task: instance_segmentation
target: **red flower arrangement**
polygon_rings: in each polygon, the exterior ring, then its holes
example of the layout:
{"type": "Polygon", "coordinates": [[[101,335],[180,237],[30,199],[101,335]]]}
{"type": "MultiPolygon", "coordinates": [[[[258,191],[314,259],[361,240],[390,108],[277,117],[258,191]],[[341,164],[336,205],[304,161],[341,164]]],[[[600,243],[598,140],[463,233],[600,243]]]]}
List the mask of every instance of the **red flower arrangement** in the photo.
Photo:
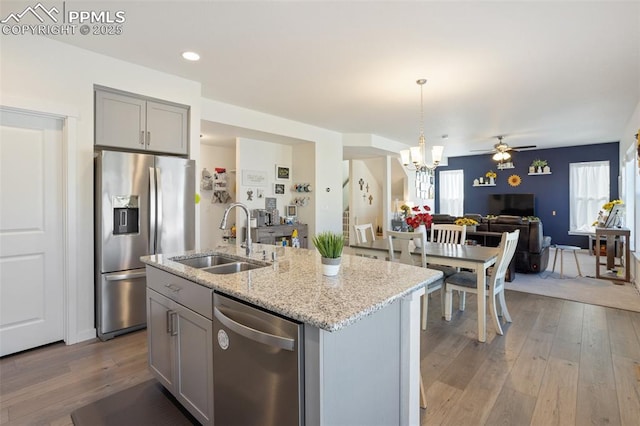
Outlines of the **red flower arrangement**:
{"type": "Polygon", "coordinates": [[[409,226],[414,229],[418,228],[420,225],[424,225],[428,229],[430,228],[433,218],[428,212],[431,208],[427,205],[421,206],[412,207],[412,211],[416,213],[412,216],[407,218],[406,221],[409,226]],[[420,211],[424,209],[424,212],[420,211]]]}

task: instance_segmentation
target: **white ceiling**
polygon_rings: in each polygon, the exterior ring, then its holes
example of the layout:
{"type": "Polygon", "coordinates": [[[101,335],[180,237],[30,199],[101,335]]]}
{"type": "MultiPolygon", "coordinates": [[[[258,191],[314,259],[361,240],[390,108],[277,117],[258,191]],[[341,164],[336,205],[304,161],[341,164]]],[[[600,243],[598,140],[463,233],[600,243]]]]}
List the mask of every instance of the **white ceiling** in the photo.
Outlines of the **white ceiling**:
{"type": "MultiPolygon", "coordinates": [[[[108,37],[59,37],[64,41],[87,49],[201,82],[204,97],[346,133],[370,133],[411,145],[416,144],[419,130],[420,90],[415,81],[424,77],[425,133],[429,144],[440,141],[443,134],[449,135],[444,148],[447,156],[469,155],[472,149],[491,149],[497,135],[505,135],[505,142],[513,146],[536,145],[540,148],[618,141],[640,98],[640,2],[519,1],[369,2],[266,2],[141,1],[135,2],[90,2],[110,10],[125,10],[124,35],[108,37]],[[202,59],[196,63],[185,62],[179,55],[186,50],[198,51],[202,59]]],[[[345,149],[345,156],[358,157],[357,153],[345,149]]],[[[227,140],[222,134],[211,140],[227,140]]]]}

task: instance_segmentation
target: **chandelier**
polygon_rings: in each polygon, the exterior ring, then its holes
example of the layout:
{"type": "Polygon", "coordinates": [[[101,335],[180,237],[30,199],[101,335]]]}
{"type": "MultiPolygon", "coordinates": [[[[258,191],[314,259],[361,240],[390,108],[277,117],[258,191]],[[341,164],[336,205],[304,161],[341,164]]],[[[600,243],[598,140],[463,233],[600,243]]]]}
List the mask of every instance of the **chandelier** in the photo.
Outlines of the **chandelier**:
{"type": "Polygon", "coordinates": [[[427,164],[425,157],[426,153],[426,139],[424,135],[424,119],[423,96],[423,86],[427,80],[425,79],[420,79],[415,82],[420,86],[420,132],[418,142],[418,146],[410,147],[410,149],[400,151],[402,162],[406,168],[416,170],[415,182],[416,196],[421,199],[434,199],[434,171],[441,161],[444,148],[443,146],[433,146],[431,151],[433,164],[427,164]]]}

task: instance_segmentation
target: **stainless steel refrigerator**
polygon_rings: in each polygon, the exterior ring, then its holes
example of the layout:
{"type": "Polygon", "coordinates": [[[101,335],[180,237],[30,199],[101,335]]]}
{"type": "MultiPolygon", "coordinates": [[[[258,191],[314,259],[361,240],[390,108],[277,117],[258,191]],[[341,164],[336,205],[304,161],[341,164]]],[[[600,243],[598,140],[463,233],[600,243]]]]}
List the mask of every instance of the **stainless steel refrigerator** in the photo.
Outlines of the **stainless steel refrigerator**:
{"type": "Polygon", "coordinates": [[[94,171],[95,191],[94,195],[95,229],[95,272],[96,326],[100,340],[107,340],[117,335],[146,327],[146,284],[144,264],[140,260],[140,256],[159,253],[177,253],[195,248],[195,162],[184,158],[112,151],[97,151],[94,171]]]}

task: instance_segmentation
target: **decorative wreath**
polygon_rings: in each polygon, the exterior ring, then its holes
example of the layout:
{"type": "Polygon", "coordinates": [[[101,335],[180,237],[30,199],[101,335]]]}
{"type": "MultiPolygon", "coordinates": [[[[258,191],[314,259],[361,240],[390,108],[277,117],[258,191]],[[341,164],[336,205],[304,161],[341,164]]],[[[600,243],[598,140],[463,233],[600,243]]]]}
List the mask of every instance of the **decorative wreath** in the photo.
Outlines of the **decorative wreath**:
{"type": "Polygon", "coordinates": [[[520,185],[522,180],[521,179],[519,175],[514,175],[516,174],[509,176],[508,180],[508,184],[514,187],[518,186],[520,185]]]}

